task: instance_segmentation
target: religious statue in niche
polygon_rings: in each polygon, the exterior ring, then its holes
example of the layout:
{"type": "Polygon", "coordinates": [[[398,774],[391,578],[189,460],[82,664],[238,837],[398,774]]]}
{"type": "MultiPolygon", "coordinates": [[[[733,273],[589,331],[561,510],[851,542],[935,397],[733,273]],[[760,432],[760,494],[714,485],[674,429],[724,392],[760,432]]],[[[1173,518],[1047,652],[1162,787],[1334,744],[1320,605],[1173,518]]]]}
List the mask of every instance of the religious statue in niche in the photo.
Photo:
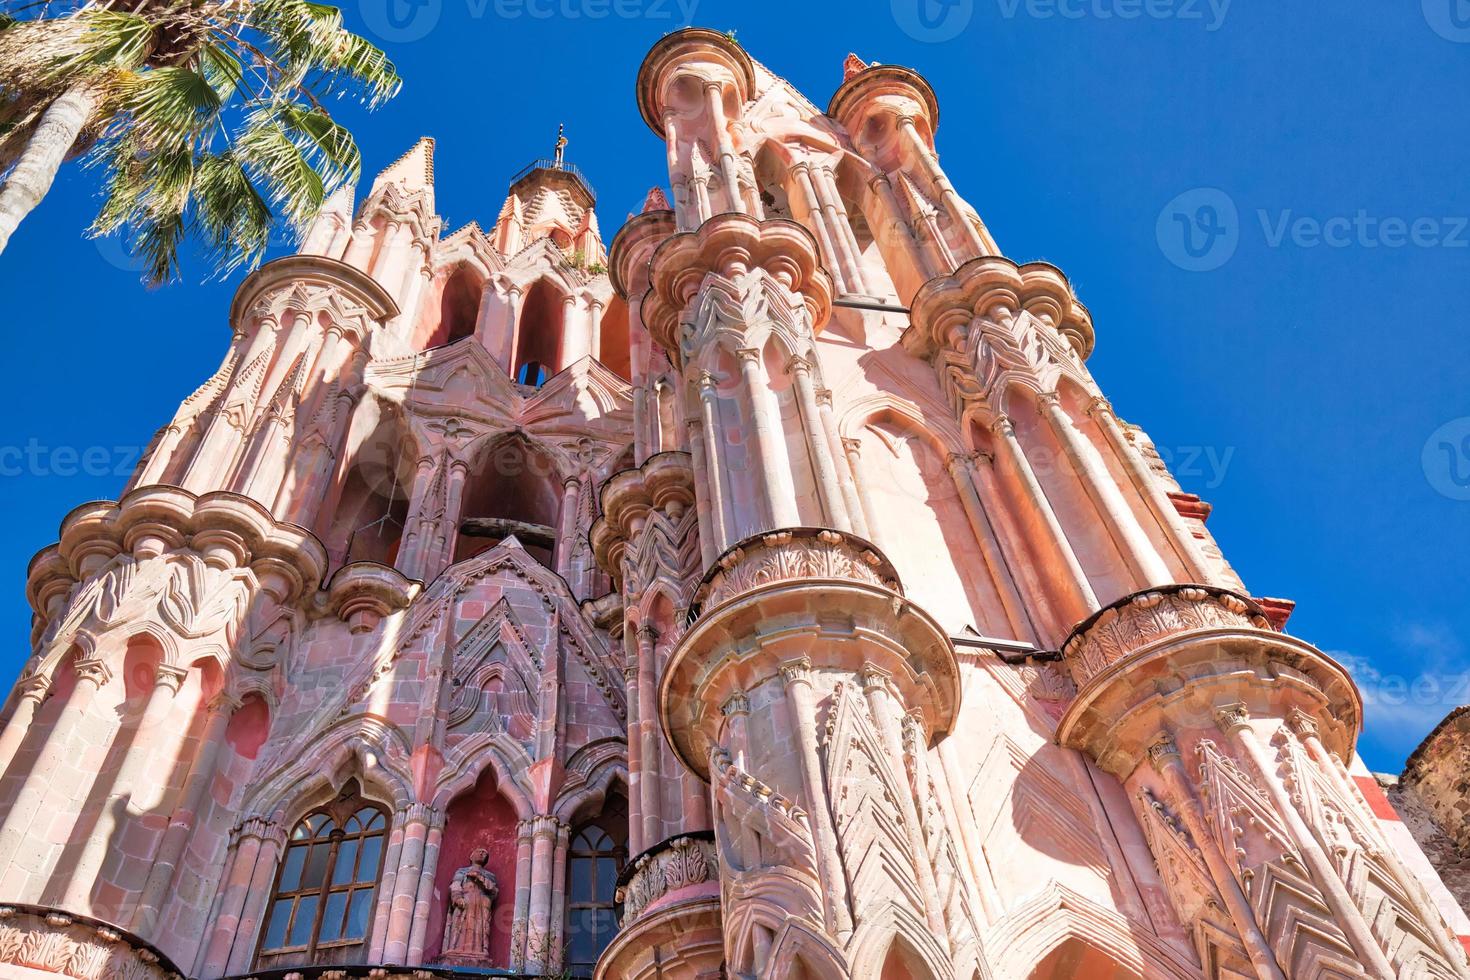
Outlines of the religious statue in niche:
{"type": "Polygon", "coordinates": [[[448,904],[441,956],[442,961],[461,965],[488,966],[490,957],[492,909],[499,892],[496,876],[485,867],[489,857],[488,851],[482,847],[471,852],[470,863],[456,872],[449,888],[448,904]]]}

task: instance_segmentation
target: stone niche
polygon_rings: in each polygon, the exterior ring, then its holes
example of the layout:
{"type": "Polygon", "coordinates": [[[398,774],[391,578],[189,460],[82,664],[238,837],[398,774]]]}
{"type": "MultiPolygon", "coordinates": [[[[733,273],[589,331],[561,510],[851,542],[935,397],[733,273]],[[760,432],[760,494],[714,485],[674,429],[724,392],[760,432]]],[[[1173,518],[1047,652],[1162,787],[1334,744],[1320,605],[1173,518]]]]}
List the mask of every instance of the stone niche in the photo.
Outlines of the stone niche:
{"type": "Polygon", "coordinates": [[[493,773],[487,769],[472,790],[462,795],[451,804],[447,812],[441,852],[438,861],[433,899],[426,937],[425,962],[432,964],[440,961],[451,882],[457,871],[471,863],[471,855],[476,848],[484,847],[490,855],[485,867],[496,876],[499,892],[492,909],[491,940],[488,963],[473,965],[484,968],[507,968],[509,961],[516,878],[516,815],[512,807],[499,793],[493,773]]]}

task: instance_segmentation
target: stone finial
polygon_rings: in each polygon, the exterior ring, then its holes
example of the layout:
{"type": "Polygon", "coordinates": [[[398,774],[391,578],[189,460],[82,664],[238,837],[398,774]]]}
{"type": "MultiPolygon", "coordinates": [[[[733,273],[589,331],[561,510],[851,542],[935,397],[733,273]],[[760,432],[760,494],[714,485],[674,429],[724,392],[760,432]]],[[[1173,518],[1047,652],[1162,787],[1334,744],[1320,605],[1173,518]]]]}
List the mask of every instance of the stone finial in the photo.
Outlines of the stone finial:
{"type": "Polygon", "coordinates": [[[668,200],[661,187],[655,186],[650,188],[646,195],[639,213],[663,210],[671,210],[668,200]]]}
{"type": "Polygon", "coordinates": [[[843,65],[843,78],[844,82],[866,70],[870,66],[854,53],[849,53],[845,59],[843,65]]]}

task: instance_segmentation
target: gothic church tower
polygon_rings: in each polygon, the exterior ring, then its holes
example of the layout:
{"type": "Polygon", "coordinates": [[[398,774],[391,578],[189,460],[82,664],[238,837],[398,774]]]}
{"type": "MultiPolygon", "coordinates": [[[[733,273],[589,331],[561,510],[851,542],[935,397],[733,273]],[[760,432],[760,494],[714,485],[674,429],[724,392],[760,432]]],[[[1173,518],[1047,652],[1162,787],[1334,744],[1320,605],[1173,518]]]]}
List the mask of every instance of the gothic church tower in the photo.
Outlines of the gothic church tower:
{"type": "Polygon", "coordinates": [[[0,972],[15,977],[363,978],[567,975],[615,979],[1465,978],[1469,923],[1354,755],[1363,709],[1352,680],[1331,658],[1284,630],[1292,603],[1251,595],[1204,526],[1209,506],[1177,485],[1142,430],[1118,418],[1085,365],[1097,339],[1092,318],[1058,268],[1009,260],[938,163],[936,95],[915,71],[853,59],[824,111],[720,33],[690,28],[659,40],[638,72],[637,106],[666,149],[667,181],[604,247],[591,184],[557,147],[514,177],[493,226],[445,231],[434,206],[434,142],[425,138],[375,178],[361,202],[334,197],[294,255],[266,264],[239,286],[225,360],[162,429],[120,499],[80,505],[29,568],[33,650],[0,728],[0,972]]]}

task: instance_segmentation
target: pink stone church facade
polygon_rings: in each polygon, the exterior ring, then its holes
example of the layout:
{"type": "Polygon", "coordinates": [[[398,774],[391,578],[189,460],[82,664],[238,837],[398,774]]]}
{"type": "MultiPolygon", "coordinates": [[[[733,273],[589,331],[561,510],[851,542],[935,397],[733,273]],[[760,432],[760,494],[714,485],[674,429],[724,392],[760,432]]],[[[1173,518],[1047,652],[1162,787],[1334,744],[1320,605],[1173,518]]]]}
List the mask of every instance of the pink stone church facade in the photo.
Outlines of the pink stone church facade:
{"type": "Polygon", "coordinates": [[[1342,667],[1283,628],[1291,603],[1252,596],[1204,527],[1209,507],[1176,484],[1143,431],[1117,417],[1085,366],[1096,339],[1092,319],[1058,268],[1009,261],[938,163],[936,96],[915,71],[852,59],[824,110],[717,32],[685,29],[656,43],[636,79],[642,117],[667,147],[667,182],[605,247],[588,181],[558,153],[518,174],[492,228],[445,229],[434,207],[433,142],[424,139],[377,177],[361,201],[334,198],[295,255],[266,264],[239,287],[224,361],[161,431],[121,498],[77,507],[29,568],[33,653],[5,706],[0,749],[0,977],[32,978],[570,976],[639,979],[1465,978],[1468,921],[1355,755],[1362,701],[1342,667]]]}

